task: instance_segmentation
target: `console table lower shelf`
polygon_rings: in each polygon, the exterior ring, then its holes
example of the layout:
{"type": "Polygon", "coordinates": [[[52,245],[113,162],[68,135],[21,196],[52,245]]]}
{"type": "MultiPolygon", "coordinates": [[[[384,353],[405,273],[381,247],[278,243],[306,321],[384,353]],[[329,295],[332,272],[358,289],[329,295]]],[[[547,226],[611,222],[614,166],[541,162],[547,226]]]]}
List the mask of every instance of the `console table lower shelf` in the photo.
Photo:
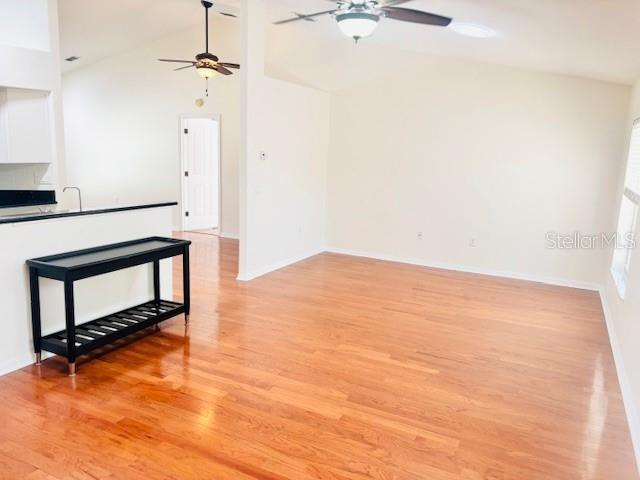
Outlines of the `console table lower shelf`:
{"type": "MultiPolygon", "coordinates": [[[[162,300],[157,305],[154,300],[83,324],[77,325],[75,329],[75,341],[76,355],[82,355],[96,349],[112,343],[119,339],[179,315],[185,313],[185,306],[179,303],[162,300]]],[[[62,330],[42,338],[41,348],[46,351],[65,356],[67,352],[67,330],[62,330]]]]}

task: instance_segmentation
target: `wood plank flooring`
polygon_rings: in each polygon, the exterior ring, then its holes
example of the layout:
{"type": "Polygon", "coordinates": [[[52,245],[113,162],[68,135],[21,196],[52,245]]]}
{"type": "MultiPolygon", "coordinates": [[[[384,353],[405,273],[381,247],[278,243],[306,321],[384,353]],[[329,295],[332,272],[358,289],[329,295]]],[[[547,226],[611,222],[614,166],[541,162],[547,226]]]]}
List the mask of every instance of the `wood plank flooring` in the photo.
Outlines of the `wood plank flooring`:
{"type": "MultiPolygon", "coordinates": [[[[207,235],[184,234],[192,240],[192,324],[186,337],[181,317],[165,324],[160,332],[147,331],[123,347],[107,351],[80,364],[77,378],[68,378],[63,360],[52,357],[40,368],[32,366],[0,378],[0,479],[92,479],[437,480],[622,480],[638,478],[615,371],[597,293],[329,254],[320,255],[246,284],[236,281],[237,242],[207,235]]],[[[176,291],[181,291],[179,266],[175,267],[176,291]]]]}

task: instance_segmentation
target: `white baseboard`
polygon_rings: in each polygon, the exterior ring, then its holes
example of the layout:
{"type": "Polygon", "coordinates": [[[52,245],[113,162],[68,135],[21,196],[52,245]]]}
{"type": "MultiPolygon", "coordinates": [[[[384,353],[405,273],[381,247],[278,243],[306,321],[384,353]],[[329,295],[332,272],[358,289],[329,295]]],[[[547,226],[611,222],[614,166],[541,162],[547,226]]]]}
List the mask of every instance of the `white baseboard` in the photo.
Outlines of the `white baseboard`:
{"type": "Polygon", "coordinates": [[[239,240],[239,236],[237,233],[225,232],[221,231],[219,236],[222,238],[239,240]]]}
{"type": "MultiPolygon", "coordinates": [[[[0,365],[0,376],[19,370],[30,365],[34,364],[35,360],[34,354],[30,354],[18,358],[12,359],[0,365]]],[[[42,351],[42,360],[55,356],[55,354],[48,352],[42,351]]]]}
{"type": "Polygon", "coordinates": [[[472,267],[463,265],[438,262],[431,262],[419,259],[366,252],[347,249],[330,247],[326,251],[333,253],[369,258],[380,260],[414,265],[418,266],[478,274],[529,281],[553,285],[596,291],[600,291],[600,285],[593,283],[561,278],[549,277],[516,272],[501,271],[491,269],[472,267]]]}
{"type": "Polygon", "coordinates": [[[606,293],[604,289],[600,289],[600,297],[610,342],[624,406],[633,446],[636,460],[636,465],[640,475],[640,420],[629,381],[618,340],[615,330],[611,313],[608,303],[606,293]]]}
{"type": "Polygon", "coordinates": [[[32,356],[33,355],[29,355],[18,358],[12,359],[0,365],[0,376],[18,370],[27,366],[35,362],[32,356]]]}
{"type": "Polygon", "coordinates": [[[291,257],[281,261],[273,263],[265,267],[249,272],[237,275],[237,280],[242,281],[249,281],[272,272],[306,259],[324,252],[325,248],[317,248],[306,253],[291,257]]]}

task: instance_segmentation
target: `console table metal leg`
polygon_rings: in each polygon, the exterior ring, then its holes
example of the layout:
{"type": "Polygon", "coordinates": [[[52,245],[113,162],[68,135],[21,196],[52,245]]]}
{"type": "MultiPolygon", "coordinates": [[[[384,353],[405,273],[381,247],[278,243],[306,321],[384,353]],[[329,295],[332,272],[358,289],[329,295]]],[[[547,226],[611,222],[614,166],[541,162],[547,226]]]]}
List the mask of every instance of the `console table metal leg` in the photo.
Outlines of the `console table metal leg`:
{"type": "Polygon", "coordinates": [[[35,268],[31,267],[29,269],[31,304],[32,327],[34,350],[36,357],[36,365],[41,365],[41,345],[42,341],[41,332],[41,317],[40,308],[39,285],[39,277],[35,268]]]}
{"type": "MultiPolygon", "coordinates": [[[[153,277],[154,299],[154,304],[156,308],[160,307],[161,296],[160,289],[160,263],[158,259],[153,262],[153,277]]],[[[155,331],[160,331],[160,327],[159,323],[155,323],[155,331]]]]}
{"type": "Polygon", "coordinates": [[[188,245],[184,247],[183,254],[183,294],[184,300],[183,300],[185,311],[185,325],[188,325],[189,321],[190,307],[190,283],[189,260],[189,247],[188,245]]]}
{"type": "Polygon", "coordinates": [[[160,263],[158,259],[153,262],[153,276],[154,296],[154,300],[157,307],[159,307],[161,299],[160,290],[160,263]]]}
{"type": "Polygon", "coordinates": [[[67,346],[67,357],[70,376],[75,376],[76,369],[75,364],[76,360],[75,329],[74,292],[74,288],[73,281],[66,279],[64,283],[65,311],[67,346]]]}

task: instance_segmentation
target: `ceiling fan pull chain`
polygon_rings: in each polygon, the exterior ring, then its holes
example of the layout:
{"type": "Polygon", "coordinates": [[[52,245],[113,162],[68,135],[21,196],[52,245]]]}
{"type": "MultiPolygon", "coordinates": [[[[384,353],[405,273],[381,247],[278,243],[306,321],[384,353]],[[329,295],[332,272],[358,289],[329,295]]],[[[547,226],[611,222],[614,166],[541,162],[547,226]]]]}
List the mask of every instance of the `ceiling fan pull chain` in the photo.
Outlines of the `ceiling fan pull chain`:
{"type": "Polygon", "coordinates": [[[207,98],[209,96],[208,87],[209,78],[208,77],[204,80],[206,80],[206,88],[205,93],[207,98]]]}

